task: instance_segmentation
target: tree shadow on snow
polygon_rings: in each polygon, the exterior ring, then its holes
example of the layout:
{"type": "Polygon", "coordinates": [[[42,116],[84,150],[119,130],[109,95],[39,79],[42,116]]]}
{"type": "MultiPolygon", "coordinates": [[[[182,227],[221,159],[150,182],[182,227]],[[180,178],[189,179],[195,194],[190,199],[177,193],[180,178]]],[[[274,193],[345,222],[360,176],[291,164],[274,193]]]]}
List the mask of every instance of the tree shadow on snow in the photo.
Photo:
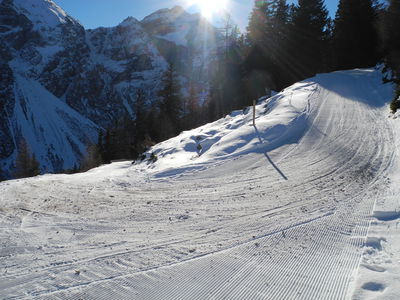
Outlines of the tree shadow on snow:
{"type": "MultiPolygon", "coordinates": [[[[288,180],[287,176],[282,172],[279,168],[271,159],[267,152],[263,152],[264,155],[268,161],[273,167],[280,175],[284,180],[288,180]]],[[[262,144],[264,143],[263,139],[262,139],[260,134],[256,126],[254,126],[255,130],[255,131],[260,142],[262,144]]]]}
{"type": "Polygon", "coordinates": [[[393,88],[391,84],[383,84],[381,75],[371,69],[354,69],[356,70],[341,71],[325,74],[319,74],[312,79],[324,88],[337,94],[342,97],[351,99],[368,105],[372,107],[381,107],[387,104],[393,98],[393,88]]]}

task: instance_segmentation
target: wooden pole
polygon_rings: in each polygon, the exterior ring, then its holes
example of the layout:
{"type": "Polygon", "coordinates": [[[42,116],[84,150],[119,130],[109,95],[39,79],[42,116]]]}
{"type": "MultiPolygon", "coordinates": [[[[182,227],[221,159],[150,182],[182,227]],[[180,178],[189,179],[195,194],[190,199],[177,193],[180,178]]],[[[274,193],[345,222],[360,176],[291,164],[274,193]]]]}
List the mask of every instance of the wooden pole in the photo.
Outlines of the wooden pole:
{"type": "Polygon", "coordinates": [[[255,122],[256,108],[256,100],[253,100],[253,125],[255,128],[255,122]]]}

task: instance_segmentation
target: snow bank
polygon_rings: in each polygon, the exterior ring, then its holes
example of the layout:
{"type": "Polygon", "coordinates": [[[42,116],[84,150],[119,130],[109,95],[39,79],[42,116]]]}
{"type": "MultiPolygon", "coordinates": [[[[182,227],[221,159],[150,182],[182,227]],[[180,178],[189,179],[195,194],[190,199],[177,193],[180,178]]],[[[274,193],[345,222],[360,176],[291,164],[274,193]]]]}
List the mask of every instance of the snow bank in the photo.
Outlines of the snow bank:
{"type": "MultiPolygon", "coordinates": [[[[400,179],[400,111],[393,115],[389,111],[389,107],[387,103],[383,109],[390,116],[388,118],[391,128],[386,129],[392,131],[392,138],[391,142],[395,145],[396,150],[392,158],[386,158],[393,160],[389,172],[389,176],[386,180],[386,192],[382,195],[377,195],[375,206],[371,214],[370,226],[368,235],[362,248],[363,254],[355,287],[352,299],[398,299],[400,294],[400,230],[400,189],[399,185],[400,179]]],[[[387,98],[392,100],[393,96],[387,98]]]]}

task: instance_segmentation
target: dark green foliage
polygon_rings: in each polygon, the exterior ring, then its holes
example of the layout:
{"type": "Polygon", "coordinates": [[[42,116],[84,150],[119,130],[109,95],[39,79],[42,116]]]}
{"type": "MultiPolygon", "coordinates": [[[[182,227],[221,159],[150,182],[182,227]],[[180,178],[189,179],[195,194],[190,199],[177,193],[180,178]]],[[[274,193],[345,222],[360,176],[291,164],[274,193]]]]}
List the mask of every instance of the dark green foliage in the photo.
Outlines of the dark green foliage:
{"type": "Polygon", "coordinates": [[[159,135],[159,140],[165,140],[172,137],[177,135],[181,130],[182,104],[182,99],[180,93],[180,85],[178,81],[177,75],[173,65],[171,64],[168,69],[165,73],[163,77],[163,89],[159,91],[159,96],[161,99],[159,106],[160,113],[159,118],[160,124],[162,124],[162,128],[160,128],[159,135]]]}
{"type": "Polygon", "coordinates": [[[184,130],[196,128],[200,123],[200,108],[198,92],[194,83],[192,81],[189,86],[189,93],[188,98],[184,100],[184,105],[183,109],[184,115],[183,128],[184,130]]]}
{"type": "Polygon", "coordinates": [[[83,160],[82,161],[80,167],[80,172],[84,172],[93,168],[100,166],[103,162],[100,150],[97,144],[90,144],[87,148],[87,153],[83,160]]]}
{"type": "Polygon", "coordinates": [[[265,89],[279,90],[297,81],[313,75],[318,72],[323,72],[329,69],[329,54],[330,22],[326,8],[321,0],[300,0],[298,6],[288,6],[285,0],[267,0],[265,1],[256,1],[249,23],[247,37],[249,48],[245,63],[246,74],[243,79],[245,84],[245,93],[249,98],[246,104],[259,97],[265,95],[265,89]]]}
{"type": "Polygon", "coordinates": [[[222,45],[219,49],[210,82],[210,87],[208,96],[205,102],[203,109],[204,114],[202,118],[202,122],[198,122],[198,126],[203,122],[211,122],[229,113],[233,110],[244,105],[246,98],[244,94],[244,86],[243,82],[244,68],[243,63],[245,53],[244,36],[240,36],[237,27],[233,24],[229,14],[224,19],[223,23],[220,29],[221,37],[223,40],[222,45]]]}
{"type": "Polygon", "coordinates": [[[39,163],[34,155],[29,148],[29,146],[25,140],[25,139],[21,138],[18,147],[18,152],[15,164],[15,170],[13,176],[16,178],[23,178],[36,176],[40,174],[40,168],[39,163]]]}
{"type": "Polygon", "coordinates": [[[329,42],[328,40],[329,36],[328,25],[329,23],[328,12],[322,0],[298,0],[298,6],[294,8],[292,19],[291,42],[296,50],[293,54],[294,61],[292,62],[296,65],[295,69],[300,79],[306,78],[314,75],[319,72],[327,71],[327,58],[329,42]]]}
{"type": "Polygon", "coordinates": [[[258,46],[263,47],[265,40],[265,33],[266,29],[267,19],[270,13],[270,7],[272,6],[269,2],[271,1],[256,1],[252,12],[250,16],[249,23],[247,29],[247,35],[251,46],[258,46]]]}
{"type": "Polygon", "coordinates": [[[253,99],[264,95],[264,89],[268,87],[276,90],[282,88],[286,81],[282,73],[284,68],[288,66],[287,62],[290,58],[287,46],[289,29],[288,24],[288,7],[285,1],[271,0],[267,1],[255,1],[255,5],[250,18],[247,30],[247,37],[249,48],[245,63],[246,74],[244,78],[246,93],[249,96],[248,103],[253,99]]]}
{"type": "Polygon", "coordinates": [[[150,163],[155,163],[158,159],[157,155],[155,153],[151,153],[149,160],[150,163]]]}
{"type": "Polygon", "coordinates": [[[394,113],[399,109],[400,109],[400,100],[396,99],[395,99],[391,102],[390,107],[391,110],[393,114],[394,113]]]}
{"type": "Polygon", "coordinates": [[[144,152],[154,144],[154,140],[159,141],[160,133],[164,128],[160,126],[160,116],[159,107],[154,106],[148,107],[144,92],[140,89],[137,93],[134,109],[135,115],[134,119],[128,115],[115,122],[114,126],[107,129],[103,135],[102,131],[99,135],[98,148],[101,154],[102,160],[105,163],[109,163],[113,160],[128,159],[136,160],[144,152]]]}
{"type": "Polygon", "coordinates": [[[390,0],[388,9],[383,14],[382,39],[383,40],[387,66],[391,68],[394,73],[395,78],[400,79],[400,0],[390,0]]]}
{"type": "Polygon", "coordinates": [[[80,170],[76,164],[73,165],[75,166],[71,169],[68,169],[61,172],[58,173],[71,174],[75,174],[80,172],[80,170]]]}
{"type": "Polygon", "coordinates": [[[397,86],[397,87],[394,99],[392,101],[390,104],[390,110],[393,112],[391,113],[396,113],[397,110],[400,109],[400,86],[397,86]]]}
{"type": "Polygon", "coordinates": [[[128,159],[132,159],[134,156],[134,147],[133,143],[134,137],[134,121],[127,116],[126,116],[116,122],[115,126],[106,130],[105,136],[103,139],[103,143],[98,147],[101,154],[102,159],[104,163],[109,163],[113,160],[128,159]]]}
{"type": "Polygon", "coordinates": [[[145,95],[143,91],[139,90],[137,94],[136,100],[134,108],[135,112],[135,116],[133,128],[132,154],[133,158],[136,159],[141,153],[145,152],[148,148],[154,144],[150,135],[150,130],[151,126],[150,122],[153,121],[150,117],[150,113],[147,107],[145,95]]]}
{"type": "Polygon", "coordinates": [[[373,67],[378,61],[380,56],[379,54],[378,35],[376,27],[377,16],[377,12],[373,6],[371,0],[340,0],[334,23],[332,46],[333,44],[335,67],[338,69],[349,69],[367,67],[373,67]]]}
{"type": "Polygon", "coordinates": [[[0,182],[6,180],[6,178],[3,170],[0,168],[0,182]]]}

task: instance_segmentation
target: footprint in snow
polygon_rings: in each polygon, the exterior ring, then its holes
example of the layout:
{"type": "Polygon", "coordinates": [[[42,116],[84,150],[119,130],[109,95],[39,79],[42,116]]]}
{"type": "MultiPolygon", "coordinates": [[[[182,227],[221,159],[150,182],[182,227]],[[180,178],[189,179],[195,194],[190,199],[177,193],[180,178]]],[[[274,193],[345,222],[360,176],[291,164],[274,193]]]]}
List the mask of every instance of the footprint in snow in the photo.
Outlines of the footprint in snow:
{"type": "Polygon", "coordinates": [[[383,284],[375,282],[368,282],[362,285],[362,287],[363,289],[371,291],[382,291],[386,288],[385,287],[383,284]]]}

